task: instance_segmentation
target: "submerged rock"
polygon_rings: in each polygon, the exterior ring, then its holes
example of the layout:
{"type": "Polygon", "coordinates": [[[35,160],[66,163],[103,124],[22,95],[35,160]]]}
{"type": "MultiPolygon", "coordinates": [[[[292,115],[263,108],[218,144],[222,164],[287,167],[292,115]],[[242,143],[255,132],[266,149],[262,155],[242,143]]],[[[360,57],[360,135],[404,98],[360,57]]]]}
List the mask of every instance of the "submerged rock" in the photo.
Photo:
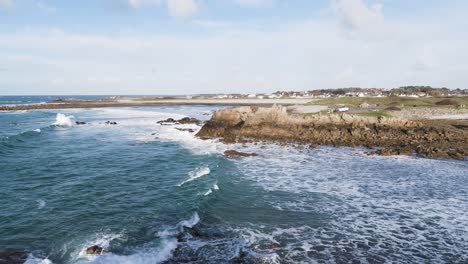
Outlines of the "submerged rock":
{"type": "Polygon", "coordinates": [[[90,254],[91,255],[96,254],[100,254],[107,253],[108,251],[101,247],[96,245],[92,246],[86,249],[86,254],[90,254]]]}
{"type": "Polygon", "coordinates": [[[234,150],[226,150],[224,153],[224,155],[228,157],[233,158],[249,157],[258,156],[258,154],[254,153],[245,153],[234,150]]]}
{"type": "Polygon", "coordinates": [[[24,252],[0,252],[0,264],[20,264],[25,263],[28,257],[28,254],[24,252]]]}
{"type": "Polygon", "coordinates": [[[75,124],[78,125],[85,125],[86,123],[87,122],[80,121],[76,121],[75,124]]]}
{"type": "Polygon", "coordinates": [[[179,120],[176,120],[172,118],[169,118],[165,120],[158,121],[157,123],[162,125],[177,124],[200,124],[201,122],[201,121],[195,118],[185,117],[179,120]]]}
{"type": "Polygon", "coordinates": [[[176,128],[177,130],[182,131],[193,133],[196,131],[194,129],[186,128],[176,128]]]}

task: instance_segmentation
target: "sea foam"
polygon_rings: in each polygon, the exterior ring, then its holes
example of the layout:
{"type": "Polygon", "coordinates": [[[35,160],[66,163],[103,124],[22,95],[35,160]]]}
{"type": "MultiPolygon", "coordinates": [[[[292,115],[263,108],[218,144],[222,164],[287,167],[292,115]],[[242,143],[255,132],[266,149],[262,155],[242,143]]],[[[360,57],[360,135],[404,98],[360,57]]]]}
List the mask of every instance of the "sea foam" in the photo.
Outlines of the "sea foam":
{"type": "Polygon", "coordinates": [[[210,174],[210,169],[208,166],[204,166],[202,167],[196,169],[196,170],[189,172],[189,174],[190,178],[182,182],[177,185],[179,187],[187,183],[197,179],[206,175],[210,174]]]}
{"type": "Polygon", "coordinates": [[[69,116],[66,115],[61,113],[58,113],[56,116],[56,120],[53,124],[54,126],[65,127],[69,127],[73,126],[75,117],[71,115],[69,116]]]}

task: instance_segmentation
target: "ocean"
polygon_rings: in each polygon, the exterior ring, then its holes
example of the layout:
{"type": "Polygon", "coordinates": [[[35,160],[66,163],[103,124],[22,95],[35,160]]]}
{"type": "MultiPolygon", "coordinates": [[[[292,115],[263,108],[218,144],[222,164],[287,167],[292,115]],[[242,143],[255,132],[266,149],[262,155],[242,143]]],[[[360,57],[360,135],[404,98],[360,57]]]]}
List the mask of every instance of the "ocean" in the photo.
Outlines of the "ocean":
{"type": "MultiPolygon", "coordinates": [[[[156,122],[170,117],[178,119],[187,116],[207,120],[217,106],[163,106],[115,108],[18,111],[0,111],[0,252],[28,252],[27,263],[425,263],[468,263],[468,161],[434,160],[412,157],[390,157],[368,156],[363,149],[323,147],[312,148],[268,143],[226,145],[215,140],[196,139],[192,133],[175,129],[182,128],[200,129],[196,124],[165,126],[156,122]],[[258,153],[257,157],[230,160],[221,154],[228,149],[258,153]],[[98,255],[86,255],[86,248],[94,245],[105,248],[109,253],[98,255]],[[75,121],[85,121],[86,125],[75,125],[75,121]],[[105,121],[115,121],[118,125],[107,125],[105,121]]],[[[2,104],[22,104],[25,99],[17,99],[2,104]]],[[[40,103],[44,98],[31,98],[29,103],[40,103]]]]}

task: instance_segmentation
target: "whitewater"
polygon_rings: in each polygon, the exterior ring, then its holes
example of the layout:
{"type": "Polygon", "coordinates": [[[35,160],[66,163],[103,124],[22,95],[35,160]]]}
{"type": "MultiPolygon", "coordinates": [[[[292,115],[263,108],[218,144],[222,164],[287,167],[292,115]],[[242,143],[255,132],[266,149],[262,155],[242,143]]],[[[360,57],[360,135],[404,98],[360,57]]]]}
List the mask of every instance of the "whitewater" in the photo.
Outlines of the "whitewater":
{"type": "Polygon", "coordinates": [[[0,252],[23,252],[27,263],[310,263],[468,263],[468,165],[466,161],[424,159],[413,157],[390,157],[368,156],[363,149],[320,147],[299,148],[293,145],[284,146],[268,143],[224,144],[216,140],[202,140],[194,137],[199,125],[161,125],[156,122],[170,118],[179,119],[187,116],[206,121],[217,106],[162,106],[148,107],[20,111],[0,112],[0,216],[0,252]],[[229,149],[258,154],[258,156],[241,159],[227,159],[222,153],[229,149]],[[104,248],[108,253],[97,255],[86,255],[86,248],[94,245],[104,248]]]}

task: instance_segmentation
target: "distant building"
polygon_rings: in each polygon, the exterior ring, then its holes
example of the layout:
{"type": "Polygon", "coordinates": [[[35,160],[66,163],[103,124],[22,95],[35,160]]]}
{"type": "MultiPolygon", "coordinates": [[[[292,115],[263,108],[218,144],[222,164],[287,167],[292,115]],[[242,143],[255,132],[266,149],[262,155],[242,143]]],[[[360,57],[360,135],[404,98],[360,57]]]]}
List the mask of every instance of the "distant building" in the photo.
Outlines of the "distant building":
{"type": "Polygon", "coordinates": [[[364,102],[358,106],[361,108],[370,108],[371,106],[372,105],[366,102],[364,102]]]}
{"type": "Polygon", "coordinates": [[[347,107],[338,107],[334,110],[337,112],[348,112],[349,110],[349,108],[347,107]]]}

